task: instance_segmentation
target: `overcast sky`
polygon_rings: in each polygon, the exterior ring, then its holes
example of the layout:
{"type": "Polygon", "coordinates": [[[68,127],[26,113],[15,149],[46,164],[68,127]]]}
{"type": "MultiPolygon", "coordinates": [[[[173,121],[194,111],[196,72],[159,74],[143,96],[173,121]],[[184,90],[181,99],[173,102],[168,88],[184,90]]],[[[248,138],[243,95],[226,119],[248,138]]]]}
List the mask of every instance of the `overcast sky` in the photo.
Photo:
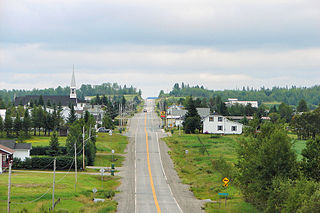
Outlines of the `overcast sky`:
{"type": "Polygon", "coordinates": [[[78,87],[82,84],[99,84],[105,82],[115,82],[134,86],[141,89],[144,96],[157,96],[161,88],[168,92],[175,82],[204,85],[208,89],[229,89],[247,86],[256,88],[278,86],[310,86],[319,84],[320,78],[320,0],[314,0],[164,0],[158,1],[140,0],[0,0],[0,89],[20,88],[25,89],[65,86],[70,85],[73,63],[75,67],[76,79],[78,87]]]}

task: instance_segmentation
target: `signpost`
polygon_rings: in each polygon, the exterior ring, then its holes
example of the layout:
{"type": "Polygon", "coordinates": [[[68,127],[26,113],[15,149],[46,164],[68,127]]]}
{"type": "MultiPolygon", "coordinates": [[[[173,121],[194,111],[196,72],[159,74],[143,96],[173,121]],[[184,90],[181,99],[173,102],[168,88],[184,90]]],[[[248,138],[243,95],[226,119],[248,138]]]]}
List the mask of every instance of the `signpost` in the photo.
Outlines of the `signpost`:
{"type": "Polygon", "coordinates": [[[110,136],[112,136],[112,130],[110,130],[109,133],[110,136]]]}
{"type": "Polygon", "coordinates": [[[222,181],[224,182],[224,187],[227,187],[228,185],[229,180],[226,176],[222,181]]]}
{"type": "Polygon", "coordinates": [[[115,151],[113,149],[112,151],[112,162],[114,162],[114,155],[115,151]]]}
{"type": "MultiPolygon", "coordinates": [[[[225,198],[225,206],[227,206],[227,198],[229,194],[227,193],[218,193],[219,196],[224,196],[225,198]]],[[[220,209],[221,200],[220,202],[221,198],[219,198],[219,207],[220,209]]]]}
{"type": "Polygon", "coordinates": [[[105,170],[106,169],[102,168],[100,170],[101,174],[102,188],[103,190],[103,178],[105,170]]]}
{"type": "Polygon", "coordinates": [[[94,198],[95,196],[96,191],[97,193],[97,189],[95,188],[92,190],[94,194],[94,198]]]}

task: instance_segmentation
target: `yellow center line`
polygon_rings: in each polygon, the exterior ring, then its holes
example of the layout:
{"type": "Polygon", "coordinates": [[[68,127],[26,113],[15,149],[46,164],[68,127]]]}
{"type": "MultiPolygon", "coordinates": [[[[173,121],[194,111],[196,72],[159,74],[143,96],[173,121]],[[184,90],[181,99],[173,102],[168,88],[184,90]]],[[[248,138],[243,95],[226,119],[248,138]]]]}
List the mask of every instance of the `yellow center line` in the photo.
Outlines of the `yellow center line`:
{"type": "Polygon", "coordinates": [[[148,137],[147,128],[146,130],[147,122],[147,113],[145,113],[145,127],[144,131],[145,129],[146,139],[146,147],[147,155],[148,169],[150,180],[150,184],[152,189],[153,197],[157,210],[157,213],[161,213],[161,212],[157,198],[154,186],[151,170],[150,161],[149,152],[148,137]]]}

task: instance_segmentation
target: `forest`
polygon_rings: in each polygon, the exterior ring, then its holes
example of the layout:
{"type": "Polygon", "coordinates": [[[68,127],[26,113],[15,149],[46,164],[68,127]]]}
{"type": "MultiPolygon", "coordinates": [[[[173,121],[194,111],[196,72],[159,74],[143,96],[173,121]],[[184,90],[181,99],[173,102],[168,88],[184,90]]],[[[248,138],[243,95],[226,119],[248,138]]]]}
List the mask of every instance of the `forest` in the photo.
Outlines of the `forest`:
{"type": "Polygon", "coordinates": [[[238,98],[238,100],[247,100],[258,101],[259,105],[265,102],[276,102],[280,103],[282,102],[289,105],[297,106],[300,100],[303,99],[307,102],[308,107],[311,109],[315,109],[319,105],[320,101],[320,86],[316,85],[311,87],[298,87],[294,86],[290,87],[277,87],[269,88],[261,87],[260,89],[256,89],[247,87],[243,87],[242,89],[226,90],[211,90],[199,85],[193,86],[183,83],[175,83],[171,91],[166,95],[162,89],[160,92],[159,97],[166,97],[170,96],[177,97],[185,97],[190,96],[209,99],[213,97],[220,96],[223,101],[225,101],[229,98],[238,98]]]}
{"type": "MultiPolygon", "coordinates": [[[[122,86],[115,83],[104,83],[99,85],[82,84],[80,88],[77,91],[77,97],[83,100],[85,96],[106,95],[118,95],[137,94],[141,95],[141,90],[137,91],[137,89],[132,86],[128,87],[126,85],[122,86]]],[[[56,88],[37,89],[29,90],[15,90],[17,89],[8,90],[4,89],[0,91],[0,105],[5,104],[11,103],[15,95],[16,97],[28,95],[70,95],[70,87],[63,87],[59,86],[56,88]]]]}

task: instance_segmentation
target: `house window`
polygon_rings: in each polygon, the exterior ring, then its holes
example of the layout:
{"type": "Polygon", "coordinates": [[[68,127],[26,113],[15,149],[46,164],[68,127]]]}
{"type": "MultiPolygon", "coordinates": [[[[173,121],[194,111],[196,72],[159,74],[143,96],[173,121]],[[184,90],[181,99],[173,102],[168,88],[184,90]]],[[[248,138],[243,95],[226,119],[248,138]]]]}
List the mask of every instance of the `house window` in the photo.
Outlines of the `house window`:
{"type": "Polygon", "coordinates": [[[223,126],[221,125],[218,126],[218,131],[222,131],[223,130],[223,126]]]}
{"type": "Polygon", "coordinates": [[[231,129],[233,131],[237,131],[237,126],[232,126],[231,129]]]}
{"type": "Polygon", "coordinates": [[[214,117],[209,117],[209,122],[213,122],[214,121],[214,117]]]}
{"type": "Polygon", "coordinates": [[[223,117],[222,119],[222,117],[218,117],[218,122],[222,122],[223,117]]]}

